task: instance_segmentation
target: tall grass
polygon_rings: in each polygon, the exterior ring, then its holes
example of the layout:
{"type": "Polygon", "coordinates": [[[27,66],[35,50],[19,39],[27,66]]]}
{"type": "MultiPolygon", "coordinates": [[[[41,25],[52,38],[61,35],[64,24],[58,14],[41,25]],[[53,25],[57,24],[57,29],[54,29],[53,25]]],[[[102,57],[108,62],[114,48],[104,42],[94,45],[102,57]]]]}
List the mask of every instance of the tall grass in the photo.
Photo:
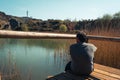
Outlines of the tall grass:
{"type": "Polygon", "coordinates": [[[12,60],[12,56],[13,57],[10,51],[9,50],[7,57],[7,62],[4,62],[0,67],[0,73],[2,80],[21,80],[19,72],[17,68],[16,63],[15,64],[12,60]]]}
{"type": "MultiPolygon", "coordinates": [[[[120,45],[120,42],[111,41],[103,40],[95,40],[89,39],[89,43],[90,43],[94,44],[97,48],[97,51],[95,53],[95,63],[98,63],[99,64],[108,66],[120,69],[120,61],[119,63],[120,59],[119,57],[120,55],[120,47],[119,49],[120,45]]],[[[70,57],[69,59],[70,56],[69,53],[69,47],[72,43],[73,44],[77,42],[73,39],[69,40],[67,40],[68,45],[67,43],[65,47],[64,48],[64,50],[65,48],[64,53],[68,53],[67,56],[68,58],[65,60],[69,61],[70,57]]],[[[59,54],[56,53],[57,57],[59,54]]],[[[63,57],[65,56],[67,55],[63,55],[63,57]]],[[[58,49],[57,51],[59,51],[58,49]]]]}
{"type": "Polygon", "coordinates": [[[97,46],[98,49],[97,50],[95,54],[95,62],[100,64],[112,67],[117,68],[119,68],[120,70],[120,61],[119,63],[120,59],[119,57],[120,55],[120,47],[119,49],[120,45],[120,42],[107,41],[95,40],[91,40],[88,42],[90,42],[97,46]]]}
{"type": "MultiPolygon", "coordinates": [[[[0,65],[0,74],[1,80],[28,80],[32,80],[31,76],[32,78],[32,72],[30,69],[28,72],[28,76],[27,74],[26,79],[23,78],[22,75],[19,70],[17,66],[16,62],[13,61],[13,56],[11,52],[9,50],[7,57],[7,61],[3,63],[5,64],[0,65]]],[[[24,76],[25,76],[25,75],[24,74],[24,76]]]]}
{"type": "Polygon", "coordinates": [[[115,37],[120,37],[120,29],[116,29],[110,28],[109,30],[107,29],[96,29],[98,28],[95,29],[91,31],[89,31],[85,30],[86,33],[90,35],[103,36],[107,36],[112,37],[110,36],[115,37]]]}
{"type": "MultiPolygon", "coordinates": [[[[119,57],[120,55],[120,47],[119,49],[120,45],[120,42],[109,41],[101,40],[90,40],[88,41],[96,45],[97,47],[98,48],[96,53],[95,54],[95,62],[100,64],[116,68],[119,68],[120,70],[120,61],[119,63],[120,59],[119,57]]],[[[108,28],[99,29],[97,28],[91,31],[84,31],[89,35],[104,36],[105,36],[112,37],[110,36],[115,37],[120,37],[120,28],[116,29],[111,28],[107,29],[108,28]]]]}

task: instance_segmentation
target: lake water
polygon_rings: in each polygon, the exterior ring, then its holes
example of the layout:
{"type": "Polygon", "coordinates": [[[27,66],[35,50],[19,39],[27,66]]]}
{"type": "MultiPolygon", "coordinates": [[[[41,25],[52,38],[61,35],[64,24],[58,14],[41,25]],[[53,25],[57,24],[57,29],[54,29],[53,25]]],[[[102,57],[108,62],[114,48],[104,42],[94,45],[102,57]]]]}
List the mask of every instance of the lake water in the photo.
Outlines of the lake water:
{"type": "MultiPolygon", "coordinates": [[[[19,74],[19,78],[20,78],[23,80],[44,80],[50,75],[54,75],[63,72],[66,64],[70,59],[69,52],[69,45],[75,43],[75,40],[67,40],[51,39],[47,40],[41,39],[42,40],[35,39],[37,40],[25,39],[0,39],[0,72],[4,74],[9,75],[14,74],[15,72],[19,74]]],[[[90,40],[91,43],[95,44],[98,48],[97,52],[95,54],[95,62],[98,63],[109,66],[113,67],[118,68],[120,69],[120,62],[119,64],[120,58],[119,59],[120,54],[120,50],[119,47],[120,43],[118,42],[112,42],[98,41],[90,40]],[[114,49],[113,47],[114,44],[114,49]]]]}

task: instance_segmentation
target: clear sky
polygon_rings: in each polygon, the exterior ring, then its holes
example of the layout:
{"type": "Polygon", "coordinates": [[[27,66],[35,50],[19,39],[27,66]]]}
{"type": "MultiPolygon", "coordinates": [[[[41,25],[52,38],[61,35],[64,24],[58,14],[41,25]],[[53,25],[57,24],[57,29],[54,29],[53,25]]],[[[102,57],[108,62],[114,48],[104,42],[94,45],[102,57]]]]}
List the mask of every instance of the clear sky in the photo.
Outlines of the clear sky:
{"type": "Polygon", "coordinates": [[[111,14],[111,15],[120,11],[120,0],[0,0],[0,11],[2,11],[9,15],[19,16],[21,17],[26,16],[26,12],[28,9],[29,15],[29,17],[33,17],[34,18],[46,20],[49,19],[60,19],[64,20],[65,19],[69,19],[73,20],[76,19],[78,20],[83,19],[95,19],[99,17],[101,17],[105,14],[111,14]]]}

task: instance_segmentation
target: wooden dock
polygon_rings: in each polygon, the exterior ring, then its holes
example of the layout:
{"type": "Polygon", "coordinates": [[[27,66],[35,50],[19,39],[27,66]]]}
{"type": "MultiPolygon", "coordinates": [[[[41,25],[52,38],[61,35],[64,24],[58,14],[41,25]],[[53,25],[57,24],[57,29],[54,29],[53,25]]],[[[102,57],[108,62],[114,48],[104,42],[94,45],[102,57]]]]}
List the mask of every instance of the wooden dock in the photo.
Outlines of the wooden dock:
{"type": "Polygon", "coordinates": [[[47,76],[49,77],[45,80],[120,80],[120,70],[118,69],[113,68],[101,65],[97,64],[93,64],[95,65],[95,69],[94,72],[92,72],[90,76],[83,76],[85,77],[81,76],[78,76],[71,74],[67,72],[65,72],[58,74],[54,76],[47,76]]]}

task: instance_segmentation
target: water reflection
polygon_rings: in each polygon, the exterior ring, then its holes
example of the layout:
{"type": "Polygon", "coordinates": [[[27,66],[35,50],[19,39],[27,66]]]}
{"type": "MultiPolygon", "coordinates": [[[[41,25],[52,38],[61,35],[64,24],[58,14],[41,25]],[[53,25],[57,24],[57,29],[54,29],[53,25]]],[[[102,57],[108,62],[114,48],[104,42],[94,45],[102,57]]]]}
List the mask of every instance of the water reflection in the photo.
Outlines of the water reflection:
{"type": "MultiPolygon", "coordinates": [[[[7,66],[6,64],[10,65],[11,64],[15,63],[16,64],[18,69],[19,69],[20,76],[22,77],[22,80],[28,80],[28,78],[32,79],[33,80],[43,80],[49,75],[54,75],[58,73],[63,71],[66,63],[67,63],[69,59],[68,50],[69,42],[66,40],[36,40],[18,39],[2,39],[0,40],[0,44],[1,46],[4,42],[4,46],[1,47],[0,52],[0,60],[1,58],[0,62],[2,62],[7,66]],[[9,54],[10,52],[11,54],[11,58],[8,58],[9,54]],[[11,63],[9,64],[9,62],[13,62],[11,63]],[[10,59],[12,60],[9,60],[10,59]]],[[[1,66],[0,71],[0,72],[4,72],[2,70],[2,66],[1,66]]],[[[4,66],[4,69],[6,69],[8,68],[4,66]]],[[[4,64],[0,63],[0,65],[2,65],[4,64]]]]}

